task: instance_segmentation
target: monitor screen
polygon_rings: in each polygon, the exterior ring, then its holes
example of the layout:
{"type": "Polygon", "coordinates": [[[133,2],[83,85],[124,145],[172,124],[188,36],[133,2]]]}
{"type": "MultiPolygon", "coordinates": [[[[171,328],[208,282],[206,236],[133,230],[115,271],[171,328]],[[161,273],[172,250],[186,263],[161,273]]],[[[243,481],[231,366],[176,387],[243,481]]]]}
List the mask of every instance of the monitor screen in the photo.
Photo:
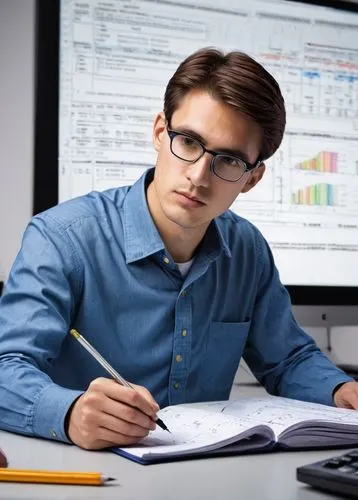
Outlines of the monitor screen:
{"type": "MultiPolygon", "coordinates": [[[[293,290],[300,291],[307,303],[313,302],[312,294],[322,289],[345,294],[344,303],[358,304],[357,290],[358,282],[358,5],[337,2],[330,7],[286,0],[247,0],[243,2],[204,0],[181,0],[89,1],[60,0],[58,18],[59,60],[57,77],[58,81],[58,129],[56,166],[59,202],[96,190],[131,184],[147,169],[155,164],[155,153],[151,139],[152,125],[155,115],[163,109],[163,97],[166,84],[180,62],[195,49],[209,46],[246,52],[263,65],[278,80],[286,103],[287,127],[281,147],[266,163],[266,172],[260,183],[249,193],[239,195],[230,209],[255,223],[270,244],[283,283],[293,290]]],[[[342,300],[342,294],[329,301],[342,300]]]]}

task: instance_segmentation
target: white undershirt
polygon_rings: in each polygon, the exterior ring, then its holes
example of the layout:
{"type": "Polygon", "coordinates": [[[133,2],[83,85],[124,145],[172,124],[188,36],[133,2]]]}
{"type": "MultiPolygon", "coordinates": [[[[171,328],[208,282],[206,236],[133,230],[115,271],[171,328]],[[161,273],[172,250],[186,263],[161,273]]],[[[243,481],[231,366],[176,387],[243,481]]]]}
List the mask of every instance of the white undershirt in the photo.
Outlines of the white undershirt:
{"type": "Polygon", "coordinates": [[[180,263],[176,263],[182,276],[182,277],[186,277],[186,276],[188,273],[192,264],[193,264],[194,258],[192,258],[192,259],[186,262],[180,263]]]}

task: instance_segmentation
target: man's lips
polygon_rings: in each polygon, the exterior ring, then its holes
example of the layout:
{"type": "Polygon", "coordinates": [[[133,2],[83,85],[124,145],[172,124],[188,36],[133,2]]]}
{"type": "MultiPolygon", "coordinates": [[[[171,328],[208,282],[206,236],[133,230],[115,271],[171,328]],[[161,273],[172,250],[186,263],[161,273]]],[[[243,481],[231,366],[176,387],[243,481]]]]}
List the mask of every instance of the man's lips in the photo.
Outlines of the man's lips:
{"type": "Polygon", "coordinates": [[[206,204],[200,198],[189,193],[184,191],[175,191],[176,193],[177,194],[184,197],[190,201],[202,205],[206,204]]]}

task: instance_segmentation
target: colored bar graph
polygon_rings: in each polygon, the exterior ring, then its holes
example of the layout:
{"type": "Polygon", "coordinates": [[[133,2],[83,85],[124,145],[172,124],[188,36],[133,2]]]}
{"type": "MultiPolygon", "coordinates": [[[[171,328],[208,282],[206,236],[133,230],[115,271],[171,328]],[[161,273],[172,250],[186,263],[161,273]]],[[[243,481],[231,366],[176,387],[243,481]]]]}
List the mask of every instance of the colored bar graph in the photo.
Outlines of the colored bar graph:
{"type": "Polygon", "coordinates": [[[307,186],[292,193],[291,198],[291,203],[297,205],[301,205],[338,206],[338,186],[326,183],[318,183],[313,185],[307,186]]]}
{"type": "Polygon", "coordinates": [[[337,162],[338,154],[335,152],[321,151],[314,157],[310,159],[302,161],[296,165],[296,168],[302,170],[315,171],[320,172],[337,173],[337,162]]]}

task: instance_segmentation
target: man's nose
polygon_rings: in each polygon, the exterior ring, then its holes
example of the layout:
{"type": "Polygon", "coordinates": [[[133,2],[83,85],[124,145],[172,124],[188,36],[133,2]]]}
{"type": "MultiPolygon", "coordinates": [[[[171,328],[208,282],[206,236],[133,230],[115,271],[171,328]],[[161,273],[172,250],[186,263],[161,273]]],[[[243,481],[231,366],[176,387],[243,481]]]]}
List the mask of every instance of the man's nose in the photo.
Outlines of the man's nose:
{"type": "Polygon", "coordinates": [[[211,171],[210,167],[212,159],[212,155],[210,153],[206,153],[200,158],[195,162],[188,165],[187,170],[187,177],[195,187],[208,187],[210,183],[211,171]]]}

